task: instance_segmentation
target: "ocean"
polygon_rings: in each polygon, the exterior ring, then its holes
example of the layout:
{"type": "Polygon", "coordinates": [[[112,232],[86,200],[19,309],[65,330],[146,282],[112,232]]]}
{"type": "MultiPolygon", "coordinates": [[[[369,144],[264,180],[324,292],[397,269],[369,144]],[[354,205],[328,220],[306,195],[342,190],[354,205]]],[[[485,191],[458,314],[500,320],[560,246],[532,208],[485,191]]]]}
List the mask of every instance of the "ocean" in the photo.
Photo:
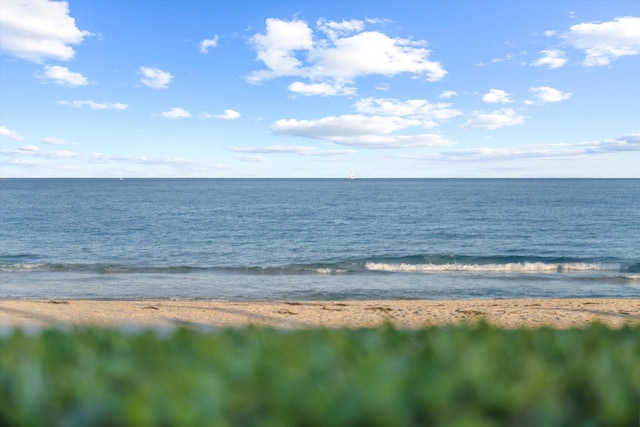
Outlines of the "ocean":
{"type": "Polygon", "coordinates": [[[640,179],[115,179],[4,179],[0,179],[0,299],[191,299],[236,300],[455,299],[607,297],[619,298],[640,297],[640,179]]]}

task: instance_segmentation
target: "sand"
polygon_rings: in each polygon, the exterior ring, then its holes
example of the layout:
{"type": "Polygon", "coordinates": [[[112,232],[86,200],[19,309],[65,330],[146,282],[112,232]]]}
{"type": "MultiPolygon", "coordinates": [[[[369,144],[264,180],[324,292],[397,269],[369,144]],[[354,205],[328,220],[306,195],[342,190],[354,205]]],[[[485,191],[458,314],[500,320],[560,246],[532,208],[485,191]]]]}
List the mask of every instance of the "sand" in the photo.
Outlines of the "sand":
{"type": "Polygon", "coordinates": [[[372,327],[387,322],[401,328],[416,328],[433,325],[472,323],[483,319],[496,326],[508,328],[551,326],[557,328],[584,327],[597,320],[612,327],[620,327],[626,324],[640,324],[640,299],[560,299],[466,300],[302,301],[273,301],[263,302],[142,300],[132,301],[73,300],[0,300],[0,327],[41,327],[79,325],[118,326],[193,326],[234,327],[250,325],[262,325],[280,328],[334,327],[372,327]]]}

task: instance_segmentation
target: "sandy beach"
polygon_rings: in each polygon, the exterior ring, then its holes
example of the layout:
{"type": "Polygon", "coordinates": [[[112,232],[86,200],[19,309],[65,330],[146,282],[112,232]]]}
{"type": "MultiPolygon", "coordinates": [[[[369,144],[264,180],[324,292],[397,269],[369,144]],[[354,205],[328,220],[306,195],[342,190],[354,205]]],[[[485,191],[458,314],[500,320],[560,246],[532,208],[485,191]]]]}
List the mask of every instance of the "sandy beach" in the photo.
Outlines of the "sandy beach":
{"type": "Polygon", "coordinates": [[[40,327],[77,325],[122,326],[179,326],[184,325],[222,327],[233,327],[249,325],[261,325],[281,328],[334,327],[372,327],[387,322],[401,328],[417,328],[430,325],[457,324],[484,320],[496,326],[507,328],[552,326],[558,328],[584,327],[597,320],[612,327],[640,323],[640,299],[521,299],[499,300],[446,300],[282,301],[255,302],[143,300],[131,301],[77,300],[0,300],[0,326],[40,327]]]}

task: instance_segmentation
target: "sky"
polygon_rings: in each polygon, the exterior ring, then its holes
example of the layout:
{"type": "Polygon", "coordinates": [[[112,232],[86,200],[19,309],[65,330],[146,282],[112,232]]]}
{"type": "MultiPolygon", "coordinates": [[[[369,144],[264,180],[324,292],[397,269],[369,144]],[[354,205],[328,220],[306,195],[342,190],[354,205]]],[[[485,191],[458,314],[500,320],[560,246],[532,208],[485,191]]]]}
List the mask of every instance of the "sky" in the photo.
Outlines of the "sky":
{"type": "Polygon", "coordinates": [[[137,0],[1,0],[0,5],[0,177],[86,177],[347,178],[352,170],[357,178],[640,177],[640,1],[460,0],[275,0],[271,1],[137,0]]]}

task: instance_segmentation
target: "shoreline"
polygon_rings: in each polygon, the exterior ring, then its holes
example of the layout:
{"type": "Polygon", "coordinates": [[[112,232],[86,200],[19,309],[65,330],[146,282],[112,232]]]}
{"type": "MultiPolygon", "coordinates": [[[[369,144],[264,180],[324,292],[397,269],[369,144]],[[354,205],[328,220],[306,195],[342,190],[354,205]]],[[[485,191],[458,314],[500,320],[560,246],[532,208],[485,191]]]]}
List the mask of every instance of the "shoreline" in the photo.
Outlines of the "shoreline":
{"type": "Polygon", "coordinates": [[[281,328],[338,328],[342,327],[357,328],[374,327],[388,322],[398,328],[419,328],[427,326],[473,323],[483,320],[492,325],[503,328],[527,328],[552,327],[561,329],[585,327],[594,322],[600,322],[613,328],[640,324],[640,298],[593,298],[549,299],[424,300],[410,300],[268,301],[164,300],[153,299],[145,300],[24,300],[6,299],[0,300],[0,327],[103,326],[177,327],[182,326],[211,327],[239,327],[251,325],[281,328]]]}

